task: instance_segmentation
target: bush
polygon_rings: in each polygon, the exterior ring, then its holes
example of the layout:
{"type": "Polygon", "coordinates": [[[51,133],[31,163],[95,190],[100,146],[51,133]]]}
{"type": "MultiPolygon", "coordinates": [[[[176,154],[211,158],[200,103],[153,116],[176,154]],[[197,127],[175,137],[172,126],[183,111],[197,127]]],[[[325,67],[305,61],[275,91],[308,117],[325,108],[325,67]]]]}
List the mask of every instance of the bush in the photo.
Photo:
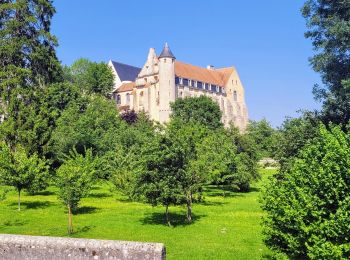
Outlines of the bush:
{"type": "Polygon", "coordinates": [[[350,227],[350,220],[349,216],[350,208],[350,135],[345,133],[337,126],[331,126],[329,131],[325,126],[321,126],[317,137],[302,149],[297,158],[293,160],[289,169],[272,177],[263,192],[263,209],[268,213],[264,220],[264,233],[267,246],[279,253],[283,253],[292,258],[331,259],[350,259],[350,245],[349,241],[350,227]]]}

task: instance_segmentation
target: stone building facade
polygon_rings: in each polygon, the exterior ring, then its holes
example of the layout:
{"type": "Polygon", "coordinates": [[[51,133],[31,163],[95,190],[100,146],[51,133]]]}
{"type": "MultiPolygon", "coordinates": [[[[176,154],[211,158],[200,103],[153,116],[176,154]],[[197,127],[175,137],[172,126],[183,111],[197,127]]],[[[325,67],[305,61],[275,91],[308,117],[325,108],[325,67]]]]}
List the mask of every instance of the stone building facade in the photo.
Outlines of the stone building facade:
{"type": "Polygon", "coordinates": [[[169,120],[171,112],[170,104],[178,98],[193,97],[197,97],[203,95],[210,97],[219,105],[223,115],[222,121],[226,127],[232,122],[242,131],[246,128],[248,121],[248,113],[244,93],[244,88],[237,72],[234,67],[221,68],[217,69],[211,66],[204,68],[185,63],[177,60],[171,51],[167,43],[159,56],[156,53],[154,48],[149,49],[147,60],[143,67],[139,68],[117,62],[111,61],[109,63],[115,75],[115,88],[113,92],[113,96],[120,110],[125,110],[132,109],[137,112],[142,111],[146,112],[151,119],[164,123],[169,120]]]}

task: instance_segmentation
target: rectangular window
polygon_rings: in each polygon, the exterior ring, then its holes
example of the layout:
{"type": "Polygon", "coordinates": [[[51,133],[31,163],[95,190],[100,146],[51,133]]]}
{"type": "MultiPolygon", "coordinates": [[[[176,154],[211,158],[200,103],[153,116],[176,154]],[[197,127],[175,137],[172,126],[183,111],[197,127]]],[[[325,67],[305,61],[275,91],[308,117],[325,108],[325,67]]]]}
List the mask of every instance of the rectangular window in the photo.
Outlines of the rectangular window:
{"type": "Polygon", "coordinates": [[[211,85],[211,90],[212,92],[216,92],[216,87],[218,86],[214,85],[211,85]]]}
{"type": "Polygon", "coordinates": [[[189,83],[188,79],[183,78],[185,79],[183,79],[183,84],[184,86],[188,86],[189,84],[189,83]]]}
{"type": "Polygon", "coordinates": [[[203,89],[203,83],[199,81],[197,81],[197,88],[202,89],[203,89]]]}
{"type": "Polygon", "coordinates": [[[179,77],[175,77],[175,83],[176,85],[180,84],[180,80],[179,77]]]}

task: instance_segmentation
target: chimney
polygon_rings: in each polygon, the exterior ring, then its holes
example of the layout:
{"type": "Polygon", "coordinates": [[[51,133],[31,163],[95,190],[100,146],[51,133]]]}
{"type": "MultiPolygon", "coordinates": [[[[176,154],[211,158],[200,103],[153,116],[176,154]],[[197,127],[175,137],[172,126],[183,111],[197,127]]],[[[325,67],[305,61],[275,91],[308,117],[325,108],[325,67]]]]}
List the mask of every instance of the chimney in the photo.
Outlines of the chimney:
{"type": "Polygon", "coordinates": [[[207,69],[210,70],[214,70],[214,66],[212,65],[207,65],[207,69]]]}

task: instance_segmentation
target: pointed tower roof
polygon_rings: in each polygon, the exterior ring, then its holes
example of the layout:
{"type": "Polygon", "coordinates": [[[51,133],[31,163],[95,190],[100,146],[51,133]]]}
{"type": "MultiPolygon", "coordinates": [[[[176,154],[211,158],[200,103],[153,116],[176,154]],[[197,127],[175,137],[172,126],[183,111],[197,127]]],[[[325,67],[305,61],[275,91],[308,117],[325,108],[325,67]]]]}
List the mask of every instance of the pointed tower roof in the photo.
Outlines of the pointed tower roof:
{"type": "Polygon", "coordinates": [[[175,57],[171,51],[168,45],[168,43],[165,43],[165,45],[159,57],[160,58],[171,58],[175,59],[175,57]]]}

